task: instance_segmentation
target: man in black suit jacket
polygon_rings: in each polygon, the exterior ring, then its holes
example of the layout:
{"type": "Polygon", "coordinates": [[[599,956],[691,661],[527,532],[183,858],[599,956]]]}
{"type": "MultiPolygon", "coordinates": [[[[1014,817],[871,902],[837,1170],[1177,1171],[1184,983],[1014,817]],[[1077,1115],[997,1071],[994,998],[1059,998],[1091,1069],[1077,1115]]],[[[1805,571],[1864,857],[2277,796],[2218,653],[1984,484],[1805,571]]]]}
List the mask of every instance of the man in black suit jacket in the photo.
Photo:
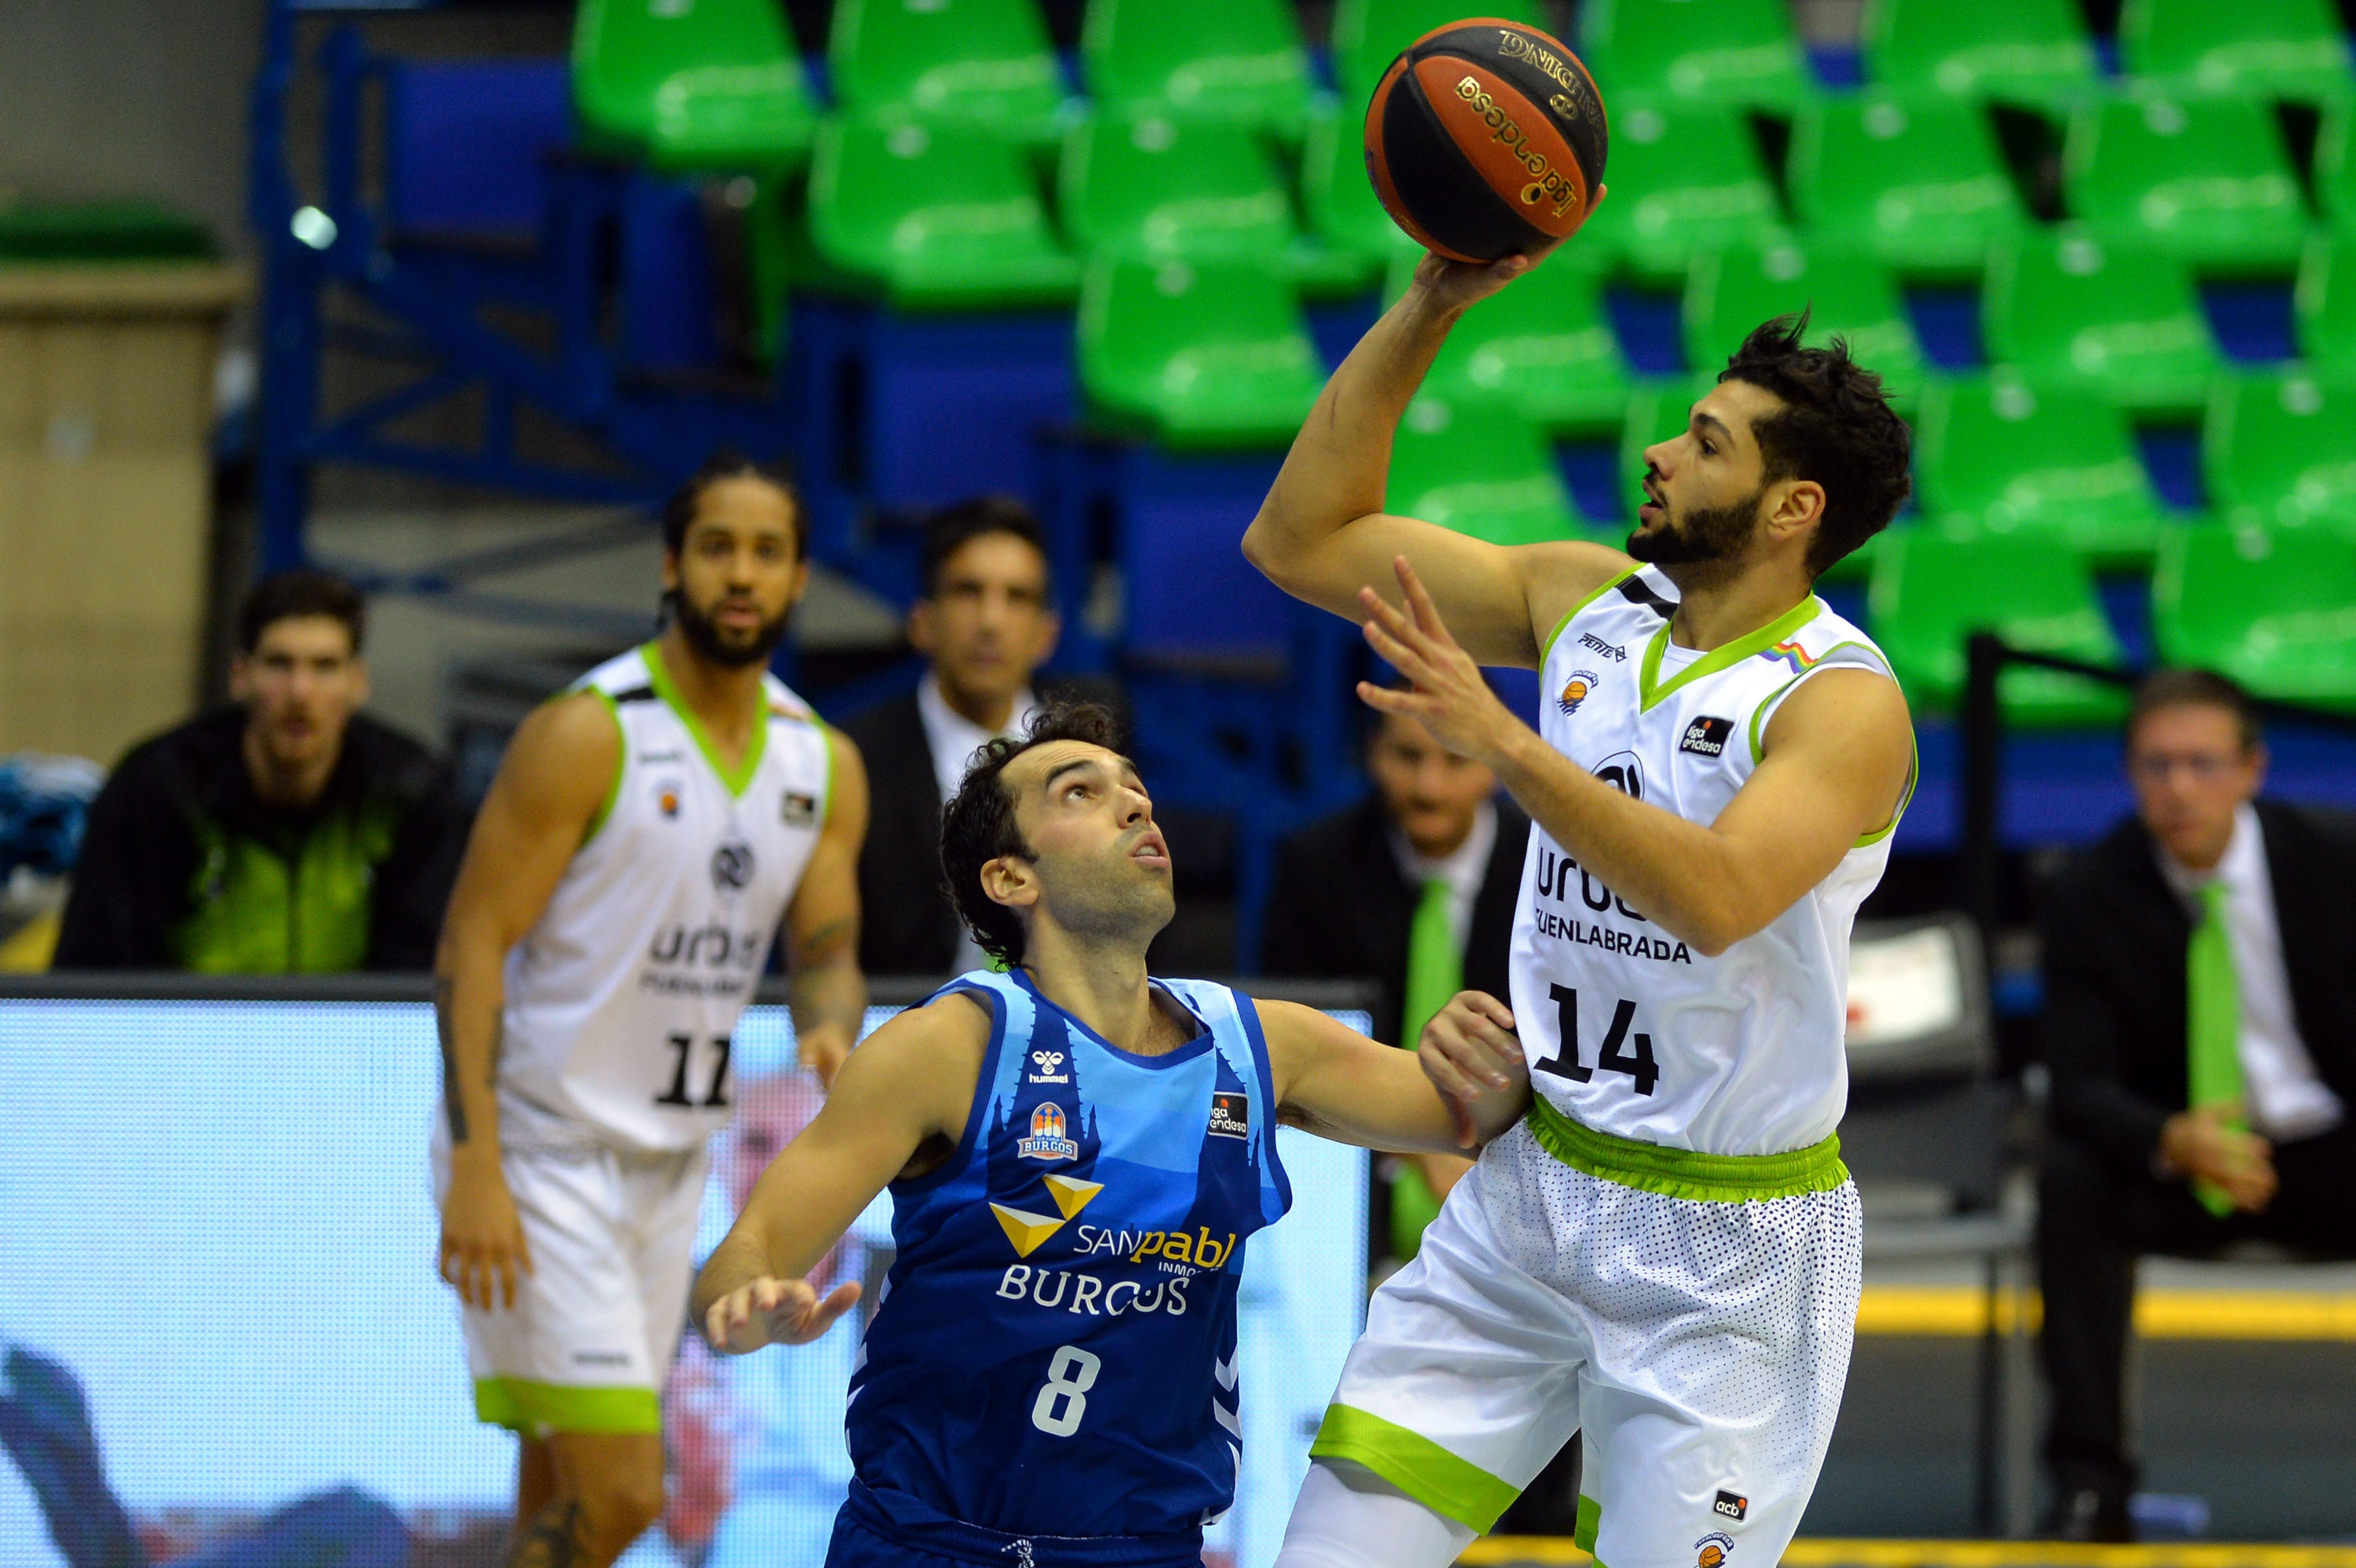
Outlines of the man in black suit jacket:
{"type": "Polygon", "coordinates": [[[948,975],[984,963],[941,889],[938,849],[941,811],[973,751],[992,737],[1020,731],[1036,704],[1031,683],[1034,671],[1053,653],[1060,628],[1049,594],[1048,559],[1042,525],[1020,501],[987,496],[949,507],[928,521],[920,597],[908,614],[907,638],[929,666],[916,691],[864,713],[842,725],[865,759],[871,788],[871,823],[858,870],[862,909],[860,964],[866,973],[948,975]]]}
{"type": "MultiPolygon", "coordinates": [[[[2052,1080],[2039,1237],[2044,1303],[2042,1348],[2054,1400],[2047,1452],[2056,1483],[2057,1532],[2096,1539],[2131,1539],[2126,1503],[2136,1480],[2123,1433],[2122,1369],[2139,1254],[2201,1255],[2249,1237],[2338,1255],[2356,1242],[2356,823],[2344,816],[2255,800],[2266,760],[2246,698],[2221,676],[2170,671],[2146,682],[2128,722],[2126,760],[2138,813],[2053,876],[2044,897],[2045,1052],[2052,1080]],[[2213,1018],[2219,1055],[2242,1092],[2195,1103],[2194,1017],[2213,1018]],[[2201,1006],[2203,986],[2223,1001],[2201,1006]]],[[[2204,1055],[2200,1078],[2215,1084],[2218,1058],[2204,1055]]]]}

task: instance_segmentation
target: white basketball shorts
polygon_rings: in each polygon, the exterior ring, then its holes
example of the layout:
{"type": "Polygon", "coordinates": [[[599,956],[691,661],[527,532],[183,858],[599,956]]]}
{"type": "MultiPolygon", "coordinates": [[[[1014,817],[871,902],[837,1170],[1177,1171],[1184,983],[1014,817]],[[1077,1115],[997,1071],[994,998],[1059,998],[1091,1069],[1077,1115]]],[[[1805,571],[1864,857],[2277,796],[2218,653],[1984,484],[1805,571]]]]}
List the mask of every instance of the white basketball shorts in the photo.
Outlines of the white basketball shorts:
{"type": "Polygon", "coordinates": [[[1820,1469],[1845,1384],[1860,1282],[1860,1209],[1834,1140],[1791,1154],[1757,1157],[1698,1155],[1601,1135],[1542,1106],[1488,1148],[1427,1231],[1418,1256],[1377,1290],[1312,1454],[1361,1464],[1435,1511],[1483,1533],[1575,1431],[1584,1434],[1578,1542],[1610,1568],[1772,1568],[1793,1536],[1820,1469]]]}
{"type": "MultiPolygon", "coordinates": [[[[518,1208],[534,1271],[519,1276],[515,1307],[461,1307],[478,1419],[538,1438],[552,1432],[659,1433],[659,1394],[683,1331],[692,1279],[692,1250],[706,1179],[707,1149],[641,1154],[587,1144],[562,1149],[505,1149],[501,1165],[518,1208]]],[[[446,1142],[438,1134],[434,1144],[436,1205],[447,1189],[449,1167],[446,1142]]]]}

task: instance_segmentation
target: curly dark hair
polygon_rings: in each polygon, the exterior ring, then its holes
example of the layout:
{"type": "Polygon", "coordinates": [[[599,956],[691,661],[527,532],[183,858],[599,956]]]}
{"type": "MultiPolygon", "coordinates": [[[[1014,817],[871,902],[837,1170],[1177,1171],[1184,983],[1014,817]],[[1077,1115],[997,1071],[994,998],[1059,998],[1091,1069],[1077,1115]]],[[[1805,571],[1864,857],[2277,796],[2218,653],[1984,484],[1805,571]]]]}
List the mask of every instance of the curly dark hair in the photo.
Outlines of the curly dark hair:
{"type": "Polygon", "coordinates": [[[1095,703],[1049,703],[1034,714],[1022,736],[995,738],[978,751],[943,815],[940,851],[944,889],[983,951],[1011,968],[1023,963],[1027,936],[1015,911],[991,899],[979,880],[981,868],[991,860],[1006,856],[1036,858],[1016,824],[1014,797],[1002,786],[1002,771],[1016,757],[1039,745],[1067,740],[1098,746],[1118,752],[1125,743],[1118,721],[1109,710],[1095,703]]]}
{"type": "Polygon", "coordinates": [[[780,462],[759,462],[732,446],[717,449],[665,499],[661,513],[661,532],[665,553],[675,556],[681,551],[687,532],[693,521],[704,492],[720,480],[741,478],[758,479],[777,488],[787,497],[793,518],[797,556],[807,556],[809,522],[804,504],[788,469],[780,462]]]}
{"type": "Polygon", "coordinates": [[[1731,357],[1718,379],[1744,381],[1773,394],[1786,406],[1752,426],[1762,450],[1764,484],[1797,477],[1821,484],[1826,502],[1805,563],[1812,575],[1819,575],[1888,525],[1911,491],[1911,433],[1890,406],[1879,378],[1851,359],[1846,340],[1836,336],[1825,349],[1803,346],[1809,312],[1772,318],[1753,330],[1731,357]]]}

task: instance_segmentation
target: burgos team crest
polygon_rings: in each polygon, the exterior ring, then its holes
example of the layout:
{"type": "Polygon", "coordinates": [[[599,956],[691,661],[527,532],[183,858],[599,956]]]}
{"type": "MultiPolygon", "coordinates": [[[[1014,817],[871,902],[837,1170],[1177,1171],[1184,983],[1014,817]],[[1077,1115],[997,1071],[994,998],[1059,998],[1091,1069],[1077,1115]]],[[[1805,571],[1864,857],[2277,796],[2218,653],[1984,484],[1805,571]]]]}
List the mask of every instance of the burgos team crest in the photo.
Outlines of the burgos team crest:
{"type": "Polygon", "coordinates": [[[1573,714],[1601,681],[1600,674],[1591,671],[1581,670],[1571,672],[1557,700],[1558,708],[1565,715],[1573,714]]]}
{"type": "Polygon", "coordinates": [[[1036,1106],[1032,1115],[1029,1136],[1017,1140],[1018,1157],[1053,1161],[1071,1161],[1079,1158],[1078,1144],[1068,1136],[1066,1113],[1059,1104],[1050,1101],[1036,1106]]]}

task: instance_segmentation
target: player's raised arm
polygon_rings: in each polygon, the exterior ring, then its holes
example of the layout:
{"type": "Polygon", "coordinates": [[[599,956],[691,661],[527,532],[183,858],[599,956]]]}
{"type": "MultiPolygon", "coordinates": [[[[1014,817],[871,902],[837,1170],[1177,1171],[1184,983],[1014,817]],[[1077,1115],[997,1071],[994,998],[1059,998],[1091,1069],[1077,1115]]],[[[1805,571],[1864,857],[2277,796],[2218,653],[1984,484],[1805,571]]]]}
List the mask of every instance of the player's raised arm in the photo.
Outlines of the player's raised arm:
{"type": "Polygon", "coordinates": [[[831,761],[826,821],[787,916],[786,929],[792,1017],[802,1060],[828,1088],[855,1043],[866,1007],[867,989],[858,961],[861,912],[857,872],[869,819],[869,792],[863,761],[855,745],[839,731],[829,729],[831,761]]]}
{"type": "Polygon", "coordinates": [[[600,809],[619,765],[620,734],[604,701],[584,693],[550,702],[529,715],[516,732],[476,822],[438,940],[435,997],[451,1154],[451,1182],[443,1205],[440,1271],[469,1305],[513,1305],[517,1270],[531,1267],[516,1208],[502,1174],[494,1082],[498,1064],[506,954],[536,924],[600,809]]]}
{"type": "Polygon", "coordinates": [[[691,1317],[716,1350],[738,1355],[771,1343],[802,1343],[817,1337],[859,1298],[859,1285],[846,1283],[820,1300],[806,1278],[887,1183],[937,1165],[960,1141],[990,1034],[990,1017],[967,996],[952,995],[903,1013],[882,1026],[843,1063],[823,1109],[762,1174],[733,1226],[700,1272],[691,1299],[691,1317]]]}
{"type": "Polygon", "coordinates": [[[1401,553],[1412,561],[1454,624],[1467,628],[1467,647],[1483,664],[1536,667],[1543,637],[1575,603],[1629,564],[1614,551],[1580,541],[1505,548],[1383,510],[1396,426],[1462,312],[1537,264],[1530,257],[1515,256],[1478,267],[1427,255],[1407,292],[1362,338],[1326,384],[1243,541],[1244,554],[1275,584],[1298,598],[1353,619],[1362,618],[1357,594],[1366,585],[1395,596],[1389,564],[1401,553]]]}
{"type": "Polygon", "coordinates": [[[1426,1027],[1425,1047],[1415,1055],[1376,1043],[1322,1012],[1294,1004],[1264,1000],[1255,1002],[1267,1040],[1281,1121],[1339,1142],[1394,1152],[1458,1153],[1489,1142],[1518,1120],[1529,1102],[1525,1058],[1508,1010],[1494,998],[1470,992],[1458,994],[1426,1027]],[[1446,1037],[1445,1067],[1431,1057],[1435,1035],[1446,1037]]]}

